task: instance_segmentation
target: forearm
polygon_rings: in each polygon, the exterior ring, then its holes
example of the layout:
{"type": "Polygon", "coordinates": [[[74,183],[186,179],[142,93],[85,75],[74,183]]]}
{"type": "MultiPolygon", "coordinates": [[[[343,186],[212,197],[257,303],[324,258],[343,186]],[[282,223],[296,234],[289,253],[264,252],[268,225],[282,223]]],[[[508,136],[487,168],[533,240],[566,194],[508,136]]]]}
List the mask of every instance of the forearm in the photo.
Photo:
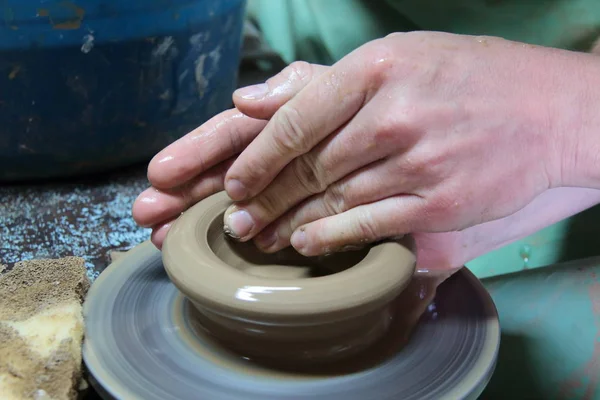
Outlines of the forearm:
{"type": "Polygon", "coordinates": [[[526,237],[540,230],[600,203],[600,57],[596,54],[575,53],[552,49],[552,62],[561,64],[560,71],[566,71],[562,76],[546,77],[545,91],[548,96],[550,132],[546,150],[549,157],[554,157],[554,170],[550,172],[552,189],[545,191],[525,207],[510,216],[467,229],[461,233],[459,241],[465,250],[462,256],[469,261],[491,251],[526,237]]]}
{"type": "Polygon", "coordinates": [[[521,239],[555,223],[567,218],[600,203],[600,190],[583,188],[565,187],[547,190],[525,207],[519,211],[507,217],[467,229],[461,232],[460,240],[465,251],[463,255],[466,262],[508,244],[521,239]]]}
{"type": "Polygon", "coordinates": [[[565,61],[565,75],[556,89],[557,96],[552,100],[553,106],[551,113],[555,114],[553,118],[557,124],[551,146],[560,159],[559,176],[555,186],[582,187],[600,189],[600,56],[580,53],[565,61]]]}

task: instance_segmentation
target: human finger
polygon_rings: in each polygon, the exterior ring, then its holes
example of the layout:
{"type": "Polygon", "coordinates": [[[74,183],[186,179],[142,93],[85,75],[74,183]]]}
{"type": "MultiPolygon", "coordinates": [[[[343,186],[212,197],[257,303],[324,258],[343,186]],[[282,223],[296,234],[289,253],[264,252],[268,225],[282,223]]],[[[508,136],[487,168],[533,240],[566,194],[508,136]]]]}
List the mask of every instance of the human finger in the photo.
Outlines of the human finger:
{"type": "Polygon", "coordinates": [[[291,244],[298,252],[306,256],[314,256],[341,251],[348,248],[361,247],[367,244],[383,239],[400,236],[414,231],[423,213],[424,200],[418,196],[408,195],[401,195],[386,198],[380,201],[355,207],[345,212],[317,220],[302,226],[295,230],[291,238],[291,244]]]}
{"type": "Polygon", "coordinates": [[[170,145],[153,157],[148,167],[148,178],[152,186],[161,189],[170,189],[180,185],[223,161],[241,152],[260,132],[268,122],[248,117],[236,109],[230,109],[214,117],[202,125],[170,145]]]}
{"type": "Polygon", "coordinates": [[[145,227],[153,226],[165,220],[178,215],[197,202],[215,193],[223,190],[223,185],[224,177],[228,169],[233,162],[233,158],[228,160],[217,165],[200,175],[173,189],[160,190],[153,187],[147,189],[139,195],[134,203],[132,213],[134,219],[138,225],[145,227]]]}
{"type": "Polygon", "coordinates": [[[236,108],[250,117],[267,120],[271,118],[278,108],[287,102],[292,98],[312,80],[327,70],[330,67],[301,61],[297,61],[284,68],[281,72],[262,83],[238,89],[233,93],[233,100],[236,108]]]}
{"type": "MultiPolygon", "coordinates": [[[[229,229],[233,236],[243,241],[249,240],[269,224],[306,198],[324,191],[330,185],[364,166],[377,161],[389,155],[394,148],[383,140],[372,140],[370,136],[364,134],[363,126],[369,126],[368,122],[358,124],[353,121],[335,135],[331,135],[310,151],[294,159],[283,170],[265,189],[256,196],[244,202],[239,202],[231,206],[225,213],[224,223],[229,229]]],[[[363,109],[359,114],[364,111],[368,114],[367,110],[363,109]]],[[[361,120],[359,115],[356,120],[361,120]]],[[[371,119],[370,114],[367,118],[371,119]]]]}
{"type": "Polygon", "coordinates": [[[357,54],[351,54],[312,81],[289,101],[278,109],[263,130],[240,155],[226,176],[225,187],[230,197],[235,201],[241,201],[252,197],[263,190],[281,171],[293,159],[307,152],[332,133],[348,122],[361,107],[368,102],[382,81],[382,68],[389,66],[386,57],[379,64],[370,62],[371,57],[362,57],[357,54]]]}
{"type": "Polygon", "coordinates": [[[391,196],[400,195],[399,187],[404,188],[404,192],[409,192],[418,184],[412,176],[399,173],[397,163],[392,159],[378,161],[369,165],[360,170],[329,186],[324,192],[309,198],[288,212],[268,226],[255,237],[254,242],[262,251],[269,253],[275,252],[289,246],[292,234],[298,227],[323,218],[342,213],[357,206],[375,202],[391,196]]]}
{"type": "MultiPolygon", "coordinates": [[[[376,181],[387,180],[382,185],[396,185],[396,193],[407,191],[401,184],[405,176],[415,177],[414,165],[401,157],[412,146],[414,138],[415,113],[411,111],[395,110],[388,111],[389,101],[385,95],[376,96],[356,113],[350,122],[322,141],[311,150],[293,159],[274,179],[266,188],[257,195],[246,201],[234,204],[226,213],[224,222],[234,236],[243,241],[249,240],[282,215],[305,199],[324,191],[332,184],[368,165],[383,159],[385,165],[378,170],[382,175],[372,176],[376,181]]],[[[421,175],[420,180],[425,183],[421,175]]]]}
{"type": "Polygon", "coordinates": [[[171,219],[171,220],[163,222],[152,228],[151,241],[157,249],[162,250],[162,245],[171,226],[175,219],[171,219]]]}

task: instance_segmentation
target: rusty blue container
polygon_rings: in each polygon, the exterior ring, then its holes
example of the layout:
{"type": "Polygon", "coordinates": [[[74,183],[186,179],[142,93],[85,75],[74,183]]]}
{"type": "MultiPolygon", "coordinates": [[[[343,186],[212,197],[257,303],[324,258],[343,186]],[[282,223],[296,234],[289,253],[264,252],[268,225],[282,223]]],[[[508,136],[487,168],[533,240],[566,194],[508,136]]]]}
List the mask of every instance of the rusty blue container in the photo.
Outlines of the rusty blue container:
{"type": "Polygon", "coordinates": [[[147,160],[163,147],[229,106],[236,84],[246,0],[4,0],[1,5],[0,32],[0,181],[12,181],[70,176],[112,169],[147,160]]]}

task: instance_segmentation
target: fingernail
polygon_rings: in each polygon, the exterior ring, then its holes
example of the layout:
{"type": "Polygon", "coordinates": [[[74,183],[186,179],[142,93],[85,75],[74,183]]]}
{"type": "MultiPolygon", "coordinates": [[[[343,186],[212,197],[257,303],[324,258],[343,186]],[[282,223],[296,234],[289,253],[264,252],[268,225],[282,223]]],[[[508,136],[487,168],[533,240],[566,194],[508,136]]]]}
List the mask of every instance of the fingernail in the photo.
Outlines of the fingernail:
{"type": "Polygon", "coordinates": [[[252,229],[254,225],[253,220],[249,213],[245,210],[238,210],[226,216],[225,225],[225,230],[227,234],[237,239],[242,238],[248,235],[252,229]]]}
{"type": "Polygon", "coordinates": [[[248,193],[247,188],[239,181],[235,179],[229,179],[225,185],[225,189],[230,198],[231,198],[235,201],[240,201],[245,199],[248,193]]]}
{"type": "Polygon", "coordinates": [[[267,249],[273,246],[278,240],[278,236],[277,232],[264,232],[266,233],[262,233],[255,238],[255,243],[259,248],[263,249],[267,249]]]}
{"type": "Polygon", "coordinates": [[[169,162],[173,160],[175,158],[171,155],[167,155],[158,160],[157,163],[162,164],[166,162],[169,162]]]}
{"type": "Polygon", "coordinates": [[[297,251],[301,252],[304,248],[305,247],[307,242],[306,238],[306,234],[304,230],[303,229],[299,229],[294,232],[291,237],[290,241],[292,245],[297,251]]]}
{"type": "Polygon", "coordinates": [[[255,100],[263,98],[269,91],[269,86],[265,83],[249,86],[238,89],[233,94],[247,100],[255,100]]]}
{"type": "Polygon", "coordinates": [[[138,197],[137,201],[141,203],[150,204],[154,204],[158,202],[157,195],[154,193],[150,193],[146,194],[143,194],[138,197]]]}

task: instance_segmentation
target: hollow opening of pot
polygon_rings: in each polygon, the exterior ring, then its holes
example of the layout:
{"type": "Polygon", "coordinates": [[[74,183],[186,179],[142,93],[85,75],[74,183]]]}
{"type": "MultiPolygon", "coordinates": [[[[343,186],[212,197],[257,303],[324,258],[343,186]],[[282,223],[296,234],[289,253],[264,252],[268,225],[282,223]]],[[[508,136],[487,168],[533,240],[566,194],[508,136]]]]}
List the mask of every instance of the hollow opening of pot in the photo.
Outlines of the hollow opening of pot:
{"type": "Polygon", "coordinates": [[[214,254],[231,267],[244,272],[250,275],[273,279],[293,279],[322,277],[346,270],[356,265],[365,258],[369,251],[369,247],[358,250],[341,252],[325,256],[311,257],[306,257],[297,252],[291,246],[287,248],[272,254],[268,254],[261,251],[250,241],[245,243],[239,242],[226,235],[223,229],[223,214],[219,214],[211,223],[207,232],[207,243],[214,254]]]}

